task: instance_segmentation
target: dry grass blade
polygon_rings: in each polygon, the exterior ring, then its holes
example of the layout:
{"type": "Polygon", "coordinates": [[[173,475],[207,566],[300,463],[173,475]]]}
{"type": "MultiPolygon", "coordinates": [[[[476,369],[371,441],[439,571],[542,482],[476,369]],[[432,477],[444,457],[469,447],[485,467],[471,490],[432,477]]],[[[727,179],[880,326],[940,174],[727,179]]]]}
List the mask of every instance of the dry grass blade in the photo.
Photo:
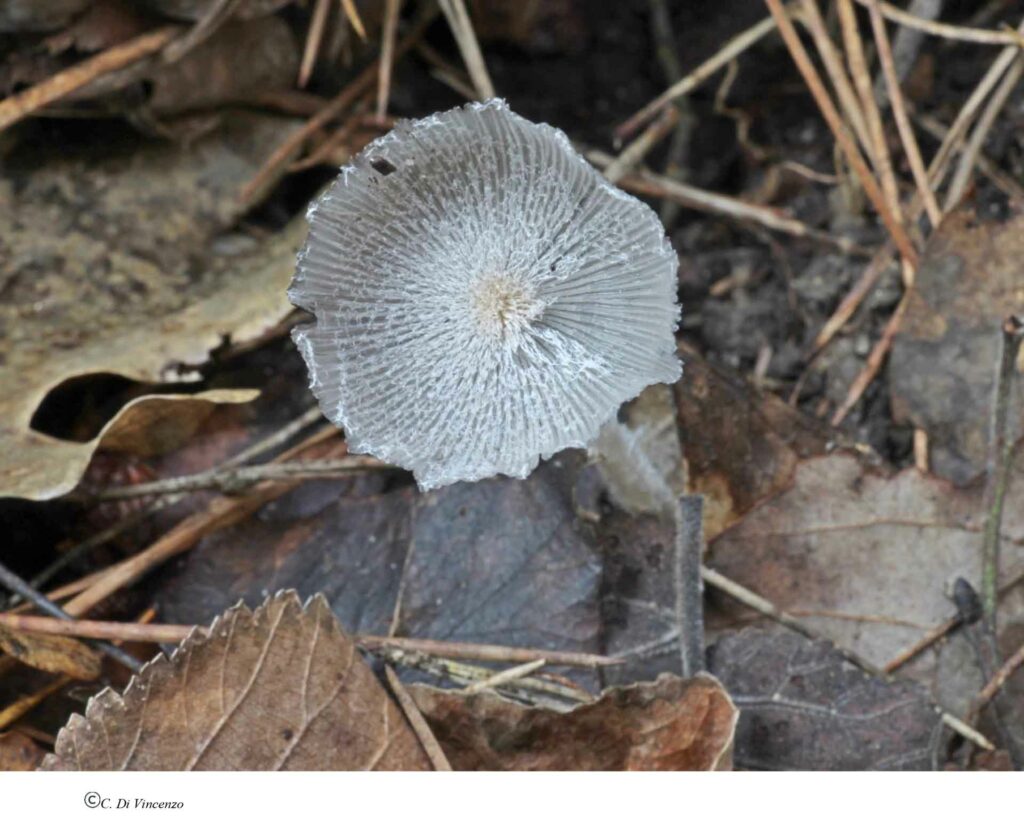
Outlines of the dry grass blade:
{"type": "MultiPolygon", "coordinates": [[[[865,250],[844,237],[836,237],[811,227],[770,207],[748,203],[736,198],[700,189],[648,171],[636,171],[619,180],[618,186],[625,190],[642,195],[668,199],[690,208],[743,221],[753,222],[769,229],[829,244],[848,254],[864,255],[865,250]]],[[[599,150],[586,151],[586,158],[599,167],[607,167],[615,160],[599,150]]]]}
{"type": "Polygon", "coordinates": [[[862,40],[852,0],[840,0],[837,7],[844,40],[844,50],[851,75],[865,115],[867,127],[872,144],[875,165],[885,197],[894,212],[901,212],[899,192],[881,117],[873,89],[862,40]]]}
{"type": "Polygon", "coordinates": [[[605,179],[616,185],[620,179],[637,166],[650,151],[669,134],[673,132],[680,118],[678,110],[673,107],[668,109],[656,120],[635,140],[620,153],[604,170],[605,179]]]}
{"type": "MultiPolygon", "coordinates": [[[[288,483],[266,482],[257,485],[250,493],[236,498],[216,498],[206,509],[183,520],[149,546],[101,574],[95,582],[63,605],[65,612],[73,616],[81,615],[115,591],[129,584],[172,557],[190,548],[205,534],[244,519],[268,502],[288,492],[293,487],[288,483]]],[[[291,459],[315,444],[334,436],[337,430],[332,428],[323,431],[295,446],[276,458],[275,462],[291,459]]]]}
{"type": "Polygon", "coordinates": [[[964,194],[972,176],[977,159],[981,152],[984,142],[996,120],[1024,73],[1024,60],[1018,56],[1001,80],[981,115],[961,156],[944,201],[944,211],[948,212],[955,208],[964,194]]]}
{"type": "Polygon", "coordinates": [[[395,57],[395,41],[397,33],[398,19],[401,6],[401,0],[386,0],[384,24],[382,31],[382,38],[380,62],[379,67],[376,113],[379,118],[383,118],[387,112],[390,90],[393,65],[395,57]]]}
{"type": "Polygon", "coordinates": [[[872,0],[869,6],[870,15],[873,31],[893,113],[904,150],[907,156],[919,195],[923,202],[933,229],[941,222],[941,213],[929,183],[928,177],[904,102],[884,21],[879,10],[877,0],[872,0]]]}
{"type": "Polygon", "coordinates": [[[732,38],[716,53],[645,106],[616,129],[615,135],[618,140],[625,140],[672,102],[677,99],[688,94],[698,87],[713,74],[726,66],[776,28],[776,23],[772,17],[768,17],[732,38]]]}
{"type": "Polygon", "coordinates": [[[545,660],[537,659],[496,673],[480,681],[472,683],[464,688],[463,693],[469,695],[497,687],[509,682],[525,678],[541,668],[546,664],[545,660]]]}
{"type": "MultiPolygon", "coordinates": [[[[841,59],[828,33],[825,22],[821,16],[816,0],[801,0],[802,18],[810,32],[816,48],[838,98],[843,114],[852,127],[863,149],[877,169],[878,163],[875,155],[875,144],[869,132],[861,106],[843,67],[841,59]]],[[[894,211],[898,217],[898,211],[894,211]]]]}
{"type": "MultiPolygon", "coordinates": [[[[928,34],[946,39],[994,45],[1013,45],[1019,48],[1024,46],[1024,42],[1019,33],[1007,31],[997,31],[960,26],[924,19],[908,13],[887,2],[877,2],[882,15],[895,23],[922,31],[928,34]]],[[[875,0],[855,0],[863,6],[870,7],[875,0]]]]}
{"type": "Polygon", "coordinates": [[[495,90],[482,55],[477,38],[463,0],[439,0],[439,4],[448,22],[480,101],[495,97],[495,90]]]}
{"type": "Polygon", "coordinates": [[[839,426],[860,399],[864,392],[877,375],[891,347],[909,305],[910,290],[907,290],[886,325],[879,340],[870,352],[866,363],[853,381],[843,402],[835,411],[830,421],[833,426],[839,426]]]}
{"type": "Polygon", "coordinates": [[[99,77],[125,67],[157,52],[165,47],[181,33],[182,29],[176,26],[167,26],[143,34],[124,43],[116,45],[97,55],[56,74],[44,81],[21,92],[0,101],[0,131],[53,102],[62,98],[87,85],[99,77]]]}
{"type": "Polygon", "coordinates": [[[416,704],[408,693],[395,671],[389,666],[385,666],[385,675],[396,699],[436,771],[443,771],[449,772],[453,769],[416,704]]]}
{"type": "Polygon", "coordinates": [[[858,177],[865,191],[893,239],[902,256],[910,263],[916,267],[917,253],[898,218],[888,206],[878,184],[865,163],[857,147],[846,130],[844,124],[782,5],[780,0],[766,0],[787,46],[799,70],[841,149],[858,177]]]}
{"type": "Polygon", "coordinates": [[[332,0],[317,0],[310,23],[304,50],[297,83],[300,88],[304,88],[307,84],[312,73],[321,45],[332,0]]]}
{"type": "MultiPolygon", "coordinates": [[[[373,62],[365,69],[343,90],[300,128],[283,141],[266,160],[261,168],[245,187],[240,195],[243,200],[249,200],[267,184],[281,166],[287,163],[311,135],[341,114],[371,89],[378,78],[378,62],[373,62]]],[[[428,14],[417,23],[395,49],[395,59],[399,58],[415,44],[423,34],[434,16],[428,14]]]]}
{"type": "MultiPolygon", "coordinates": [[[[361,646],[369,650],[385,649],[414,651],[436,656],[477,661],[522,663],[540,661],[546,664],[595,668],[619,665],[621,660],[594,654],[436,640],[356,634],[355,638],[361,646]]],[[[94,620],[62,620],[51,617],[6,612],[0,614],[0,626],[31,633],[149,643],[174,643],[182,641],[194,630],[205,631],[201,626],[158,623],[122,622],[94,620]]]]}
{"type": "Polygon", "coordinates": [[[347,18],[359,37],[365,42],[367,38],[366,30],[353,0],[341,0],[342,7],[347,18]]]}

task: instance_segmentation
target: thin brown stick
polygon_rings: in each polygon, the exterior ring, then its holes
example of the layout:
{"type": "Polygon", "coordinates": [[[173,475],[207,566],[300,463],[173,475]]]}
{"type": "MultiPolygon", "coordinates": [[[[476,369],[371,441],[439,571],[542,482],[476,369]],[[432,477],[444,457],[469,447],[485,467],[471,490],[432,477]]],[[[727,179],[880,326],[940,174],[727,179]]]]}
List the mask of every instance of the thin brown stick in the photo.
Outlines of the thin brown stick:
{"type": "MultiPolygon", "coordinates": [[[[672,200],[692,209],[756,223],[770,229],[798,237],[819,241],[832,245],[844,253],[860,255],[866,253],[862,247],[844,237],[835,237],[811,227],[770,207],[754,204],[732,197],[694,187],[648,171],[636,171],[619,180],[618,186],[633,193],[672,200]]],[[[585,153],[586,158],[600,168],[606,167],[614,160],[609,155],[599,151],[593,150],[585,153]]]]}
{"type": "Polygon", "coordinates": [[[973,712],[978,712],[992,700],[1009,679],[1024,663],[1024,645],[1022,645],[996,672],[978,695],[972,706],[973,712]]]}
{"type": "Polygon", "coordinates": [[[915,467],[923,473],[928,473],[930,469],[929,462],[929,438],[926,430],[922,428],[915,428],[913,432],[913,452],[915,467]]]}
{"type": "Polygon", "coordinates": [[[674,107],[669,108],[657,119],[639,136],[625,148],[618,155],[604,170],[605,177],[613,184],[617,184],[620,179],[635,168],[651,150],[667,136],[674,131],[679,119],[679,111],[674,107]]]}
{"type": "MultiPolygon", "coordinates": [[[[133,582],[170,558],[189,549],[204,535],[243,520],[268,502],[281,496],[294,488],[290,483],[269,482],[258,484],[250,493],[237,497],[217,497],[203,510],[183,520],[148,547],[118,564],[111,570],[101,575],[95,583],[65,603],[64,610],[73,616],[80,616],[115,591],[133,582]]],[[[288,460],[299,455],[308,448],[336,434],[337,430],[330,427],[275,458],[275,462],[288,460]]],[[[344,443],[335,447],[338,454],[344,453],[344,443]]]]}
{"type": "Polygon", "coordinates": [[[864,299],[871,291],[891,262],[895,248],[892,242],[888,242],[877,251],[863,271],[851,290],[846,294],[836,309],[819,331],[812,345],[812,350],[816,353],[825,347],[853,315],[864,299]]]}
{"type": "Polygon", "coordinates": [[[882,670],[887,674],[891,674],[948,634],[963,621],[956,615],[928,631],[920,640],[907,648],[883,666],[882,670]]]}
{"type": "MultiPolygon", "coordinates": [[[[593,668],[616,666],[622,661],[601,655],[506,646],[371,635],[354,635],[354,639],[367,650],[395,649],[419,652],[431,655],[464,660],[508,663],[541,662],[552,665],[593,668]]],[[[204,634],[208,630],[204,626],[161,623],[125,622],[92,620],[63,620],[47,616],[0,613],[0,625],[19,631],[84,638],[150,643],[179,643],[195,629],[204,634]]]]}
{"type": "Polygon", "coordinates": [[[929,182],[928,177],[915,135],[906,110],[888,36],[877,0],[869,0],[869,11],[873,32],[893,114],[904,150],[911,168],[911,172],[933,229],[938,226],[942,215],[929,182]]]}
{"type": "Polygon", "coordinates": [[[345,14],[356,33],[364,43],[367,39],[367,35],[366,30],[354,3],[354,0],[341,0],[341,4],[345,14]]]}
{"type": "MultiPolygon", "coordinates": [[[[972,120],[987,96],[1000,80],[1019,53],[1017,46],[1009,46],[1001,51],[959,111],[929,166],[928,175],[933,191],[941,187],[949,168],[950,161],[961,143],[972,120]]],[[[882,248],[865,270],[857,284],[847,295],[819,333],[813,345],[815,352],[820,351],[837,333],[872,289],[891,258],[893,247],[887,246],[882,248]]],[[[908,221],[918,219],[922,205],[918,197],[905,208],[908,221]]],[[[1017,30],[1024,33],[1024,21],[1017,30]]]]}
{"type": "Polygon", "coordinates": [[[292,463],[271,463],[252,466],[230,467],[219,467],[203,472],[158,480],[139,484],[113,487],[81,495],[80,499],[94,501],[116,501],[138,497],[208,490],[215,490],[227,493],[235,493],[263,481],[283,481],[288,482],[315,479],[336,479],[348,477],[354,472],[395,468],[373,457],[361,455],[349,455],[343,458],[331,460],[311,460],[292,463]]]}
{"type": "Polygon", "coordinates": [[[382,118],[386,114],[389,100],[396,39],[401,0],[386,0],[378,77],[376,115],[382,118]]]}
{"type": "MultiPolygon", "coordinates": [[[[1007,196],[1020,201],[1024,201],[1024,186],[1002,169],[985,153],[979,152],[975,162],[977,168],[993,185],[1007,196]]],[[[940,143],[945,141],[950,131],[949,127],[933,115],[911,109],[911,116],[920,128],[940,143]]]]}
{"type": "Polygon", "coordinates": [[[451,772],[452,768],[441,747],[421,712],[390,665],[385,665],[385,673],[389,684],[396,699],[435,770],[451,772]]]}
{"type": "Polygon", "coordinates": [[[864,392],[877,375],[892,345],[909,305],[910,290],[906,290],[896,309],[890,317],[878,341],[871,351],[865,364],[852,383],[842,404],[837,408],[830,421],[833,426],[839,426],[860,399],[864,392]]]}
{"type": "MultiPolygon", "coordinates": [[[[907,648],[883,667],[889,674],[908,662],[940,639],[956,627],[962,624],[973,624],[974,620],[966,620],[962,612],[959,612],[933,628],[916,643],[907,648]]],[[[1001,585],[998,594],[1003,595],[1024,580],[1024,572],[1020,572],[1001,585]]]]}
{"type": "Polygon", "coordinates": [[[1024,74],[1024,58],[1018,57],[1004,75],[978,120],[962,153],[944,201],[944,209],[947,213],[958,205],[971,179],[978,155],[981,153],[985,140],[1003,108],[1024,74]]]}
{"type": "Polygon", "coordinates": [[[466,686],[462,692],[471,695],[498,687],[509,682],[525,678],[541,668],[546,664],[545,660],[538,659],[533,661],[511,667],[493,674],[486,678],[466,686]]]}
{"type": "MultiPolygon", "coordinates": [[[[287,137],[269,156],[255,175],[245,186],[240,194],[241,201],[251,201],[259,191],[263,190],[283,165],[287,164],[293,155],[298,152],[309,137],[343,112],[373,87],[378,75],[378,60],[368,66],[334,98],[300,128],[287,137]]],[[[428,14],[416,24],[397,46],[394,59],[398,59],[406,53],[423,34],[434,16],[428,14]]]]}
{"type": "Polygon", "coordinates": [[[308,31],[297,82],[298,87],[303,88],[307,85],[315,65],[316,60],[319,53],[326,26],[329,11],[333,0],[316,0],[308,31]]]}
{"type": "Polygon", "coordinates": [[[898,187],[887,142],[870,75],[852,0],[838,0],[839,19],[843,34],[846,58],[865,116],[869,136],[874,147],[873,156],[883,192],[892,210],[902,216],[898,187]]]}
{"type": "MultiPolygon", "coordinates": [[[[928,34],[946,39],[993,45],[1012,45],[1020,48],[1023,44],[1019,33],[1007,31],[998,31],[961,26],[924,19],[910,14],[887,2],[879,2],[878,5],[882,15],[895,23],[922,31],[928,34]]],[[[874,0],[856,0],[860,5],[869,7],[874,0]]]]}
{"type": "Polygon", "coordinates": [[[621,142],[628,138],[675,100],[690,93],[710,77],[759,41],[776,28],[775,20],[769,16],[729,40],[716,53],[637,112],[615,130],[615,138],[621,142]]]}
{"type": "MultiPolygon", "coordinates": [[[[419,652],[385,648],[381,650],[382,657],[389,663],[415,668],[465,685],[488,679],[492,674],[491,670],[474,665],[465,664],[438,656],[424,654],[419,652]]],[[[554,703],[564,700],[579,703],[589,703],[595,699],[589,692],[576,686],[571,686],[542,678],[527,677],[508,681],[505,689],[514,689],[515,695],[541,696],[554,703]]]]}
{"type": "Polygon", "coordinates": [[[486,100],[495,97],[495,90],[484,61],[477,38],[463,0],[437,0],[448,22],[461,54],[467,70],[480,100],[486,100]]]}
{"type": "Polygon", "coordinates": [[[51,103],[65,97],[101,76],[123,68],[161,50],[183,31],[179,26],[166,26],[145,33],[123,43],[118,44],[55,75],[21,92],[0,101],[0,131],[51,103]]]}
{"type": "Polygon", "coordinates": [[[388,117],[382,118],[368,114],[368,104],[365,100],[358,103],[351,114],[342,125],[321,144],[302,159],[294,162],[287,168],[291,174],[322,164],[338,164],[334,159],[336,152],[344,147],[360,127],[367,124],[375,125],[379,127],[383,126],[388,117]]]}
{"type": "MultiPolygon", "coordinates": [[[[117,640],[140,643],[177,643],[183,641],[196,627],[192,626],[158,623],[147,623],[87,620],[62,620],[46,616],[0,613],[0,624],[12,629],[26,632],[94,639],[117,640]]],[[[206,628],[199,628],[200,632],[205,632],[206,628]]]]}
{"type": "Polygon", "coordinates": [[[783,7],[780,0],[765,0],[778,26],[780,32],[799,70],[843,153],[850,164],[904,259],[916,267],[917,253],[901,223],[888,206],[880,188],[864,161],[857,147],[846,130],[843,122],[783,7]]]}
{"type": "Polygon", "coordinates": [[[830,37],[817,4],[817,0],[800,0],[803,13],[803,21],[810,34],[834,89],[844,116],[852,127],[865,153],[877,169],[877,161],[874,156],[875,144],[869,133],[864,112],[843,67],[842,61],[830,37]]]}
{"type": "Polygon", "coordinates": [[[388,648],[418,652],[455,659],[492,662],[523,663],[543,659],[547,664],[593,668],[614,666],[622,663],[619,659],[592,654],[513,647],[388,636],[360,635],[358,639],[361,645],[371,650],[388,648]]]}

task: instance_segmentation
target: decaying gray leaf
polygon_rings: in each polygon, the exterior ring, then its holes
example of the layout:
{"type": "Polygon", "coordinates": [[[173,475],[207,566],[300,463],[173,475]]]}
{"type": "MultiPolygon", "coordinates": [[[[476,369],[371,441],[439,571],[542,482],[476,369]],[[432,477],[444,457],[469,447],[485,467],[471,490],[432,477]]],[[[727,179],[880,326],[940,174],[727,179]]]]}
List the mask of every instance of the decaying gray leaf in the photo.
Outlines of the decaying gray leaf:
{"type": "Polygon", "coordinates": [[[520,705],[490,692],[469,695],[421,685],[412,685],[409,690],[456,770],[726,770],[731,768],[733,739],[738,713],[721,683],[705,673],[688,680],[665,674],[654,682],[607,689],[598,701],[564,712],[520,705]]]}
{"type": "MultiPolygon", "coordinates": [[[[970,209],[949,215],[928,242],[902,327],[894,342],[888,370],[896,421],[911,422],[929,433],[931,467],[935,473],[963,484],[984,471],[988,447],[990,406],[1000,342],[1000,326],[1006,315],[1024,312],[1021,259],[1024,254],[1024,214],[1004,222],[982,223],[970,209]]],[[[1024,434],[1024,388],[1019,377],[1010,414],[1010,433],[1016,441],[1024,434]]],[[[1024,353],[1017,368],[1024,372],[1024,353]]]]}
{"type": "Polygon", "coordinates": [[[735,744],[736,765],[743,768],[805,770],[932,769],[942,733],[941,717],[918,684],[904,681],[888,681],[868,675],[851,664],[825,642],[811,640],[790,631],[749,629],[721,638],[709,651],[709,667],[727,688],[740,711],[735,744]]]}
{"type": "MultiPolygon", "coordinates": [[[[573,507],[574,488],[583,457],[571,451],[542,464],[524,481],[502,478],[450,486],[423,495],[407,488],[366,496],[363,483],[348,490],[342,482],[306,484],[262,510],[259,516],[209,536],[163,579],[155,595],[168,620],[188,624],[204,621],[238,597],[254,605],[265,588],[296,587],[302,595],[322,591],[349,632],[387,633],[397,606],[400,613],[398,634],[406,636],[585,652],[600,652],[599,596],[603,573],[590,526],[576,517],[573,507]]],[[[580,672],[575,681],[587,684],[597,681],[591,672],[580,672]]]]}
{"type": "Polygon", "coordinates": [[[276,595],[254,612],[239,604],[214,621],[208,637],[194,631],[168,661],[162,656],[148,664],[120,696],[108,688],[89,702],[84,717],[75,714],[58,736],[55,749],[41,767],[47,770],[305,770],[427,770],[431,766],[411,728],[361,658],[352,640],[342,631],[323,597],[315,597],[304,609],[294,591],[276,595]]]}

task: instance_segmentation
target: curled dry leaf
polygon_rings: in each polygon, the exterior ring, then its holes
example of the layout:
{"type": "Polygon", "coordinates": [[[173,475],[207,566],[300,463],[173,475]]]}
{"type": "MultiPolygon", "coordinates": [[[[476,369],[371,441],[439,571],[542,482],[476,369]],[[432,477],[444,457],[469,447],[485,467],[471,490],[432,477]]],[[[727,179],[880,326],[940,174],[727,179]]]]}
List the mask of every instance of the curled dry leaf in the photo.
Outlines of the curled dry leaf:
{"type": "Polygon", "coordinates": [[[70,378],[97,373],[116,374],[142,382],[176,379],[181,365],[200,364],[227,336],[236,341],[256,337],[290,311],[283,294],[305,229],[301,221],[261,243],[240,237],[232,242],[213,239],[239,217],[238,193],[282,135],[283,124],[278,118],[238,114],[226,129],[186,149],[160,144],[69,149],[37,163],[30,154],[12,165],[28,173],[0,181],[0,219],[6,225],[0,239],[0,357],[0,494],[40,500],[58,496],[74,488],[100,439],[84,444],[56,438],[29,428],[33,414],[45,395],[70,378]],[[213,260],[197,267],[193,254],[206,250],[213,260]]]}
{"type": "Polygon", "coordinates": [[[918,684],[906,681],[888,681],[868,675],[845,660],[825,642],[811,640],[790,631],[749,629],[723,637],[709,650],[709,667],[728,689],[741,712],[735,738],[735,760],[738,768],[804,770],[933,769],[942,733],[940,716],[918,684]]]}
{"type": "MultiPolygon", "coordinates": [[[[793,487],[756,508],[712,543],[710,564],[730,578],[760,594],[784,610],[803,610],[814,627],[841,645],[880,666],[920,639],[926,630],[943,622],[957,611],[946,591],[959,576],[976,582],[981,572],[981,535],[985,515],[980,489],[958,489],[948,482],[911,469],[893,474],[871,469],[851,455],[837,454],[805,461],[797,466],[793,487]]],[[[1005,577],[1017,575],[1024,566],[1024,483],[1013,480],[1006,501],[1003,522],[1002,570],[1005,577]]]]}
{"type": "Polygon", "coordinates": [[[101,668],[101,659],[97,653],[77,639],[67,637],[23,632],[0,625],[0,652],[7,654],[24,664],[50,673],[64,674],[78,680],[93,680],[99,676],[101,668]]]}
{"type": "Polygon", "coordinates": [[[27,736],[17,731],[0,733],[0,771],[17,771],[26,772],[34,770],[45,755],[45,751],[34,741],[27,736]]]}
{"type": "MultiPolygon", "coordinates": [[[[994,375],[1000,350],[1000,326],[1007,314],[1024,314],[1024,278],[1021,271],[1021,259],[1024,254],[1024,215],[1018,215],[1005,222],[981,223],[971,211],[961,210],[946,218],[929,241],[901,329],[895,340],[888,369],[895,419],[926,429],[929,436],[931,468],[935,473],[963,484],[985,470],[994,375]]],[[[1024,385],[1016,390],[1015,403],[1010,412],[1012,440],[1024,436],[1024,385]]],[[[1024,354],[1017,367],[1024,373],[1024,354]]]]}
{"type": "Polygon", "coordinates": [[[58,735],[54,751],[41,766],[47,770],[310,770],[428,770],[430,763],[410,726],[361,658],[353,641],[342,631],[323,597],[316,597],[303,607],[294,591],[276,595],[254,612],[239,604],[214,621],[208,637],[194,631],[168,660],[162,655],[147,665],[120,696],[108,688],[89,701],[84,717],[74,715],[58,735]]]}
{"type": "Polygon", "coordinates": [[[720,682],[705,673],[687,680],[665,674],[654,682],[607,689],[598,701],[564,712],[520,705],[488,692],[471,695],[420,685],[408,689],[430,725],[453,767],[460,770],[647,770],[728,770],[732,764],[732,747],[738,712],[720,682]]]}

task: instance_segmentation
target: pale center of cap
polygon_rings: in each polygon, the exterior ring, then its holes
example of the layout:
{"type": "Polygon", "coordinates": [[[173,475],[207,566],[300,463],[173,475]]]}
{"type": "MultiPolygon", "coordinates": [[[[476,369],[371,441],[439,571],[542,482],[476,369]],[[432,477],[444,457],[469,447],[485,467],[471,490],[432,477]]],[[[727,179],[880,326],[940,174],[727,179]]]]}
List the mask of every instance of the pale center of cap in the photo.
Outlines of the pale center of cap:
{"type": "Polygon", "coordinates": [[[472,286],[470,294],[470,307],[472,315],[478,326],[488,336],[502,338],[520,333],[543,312],[544,304],[537,296],[533,287],[515,276],[502,273],[495,273],[483,276],[472,286]]]}

